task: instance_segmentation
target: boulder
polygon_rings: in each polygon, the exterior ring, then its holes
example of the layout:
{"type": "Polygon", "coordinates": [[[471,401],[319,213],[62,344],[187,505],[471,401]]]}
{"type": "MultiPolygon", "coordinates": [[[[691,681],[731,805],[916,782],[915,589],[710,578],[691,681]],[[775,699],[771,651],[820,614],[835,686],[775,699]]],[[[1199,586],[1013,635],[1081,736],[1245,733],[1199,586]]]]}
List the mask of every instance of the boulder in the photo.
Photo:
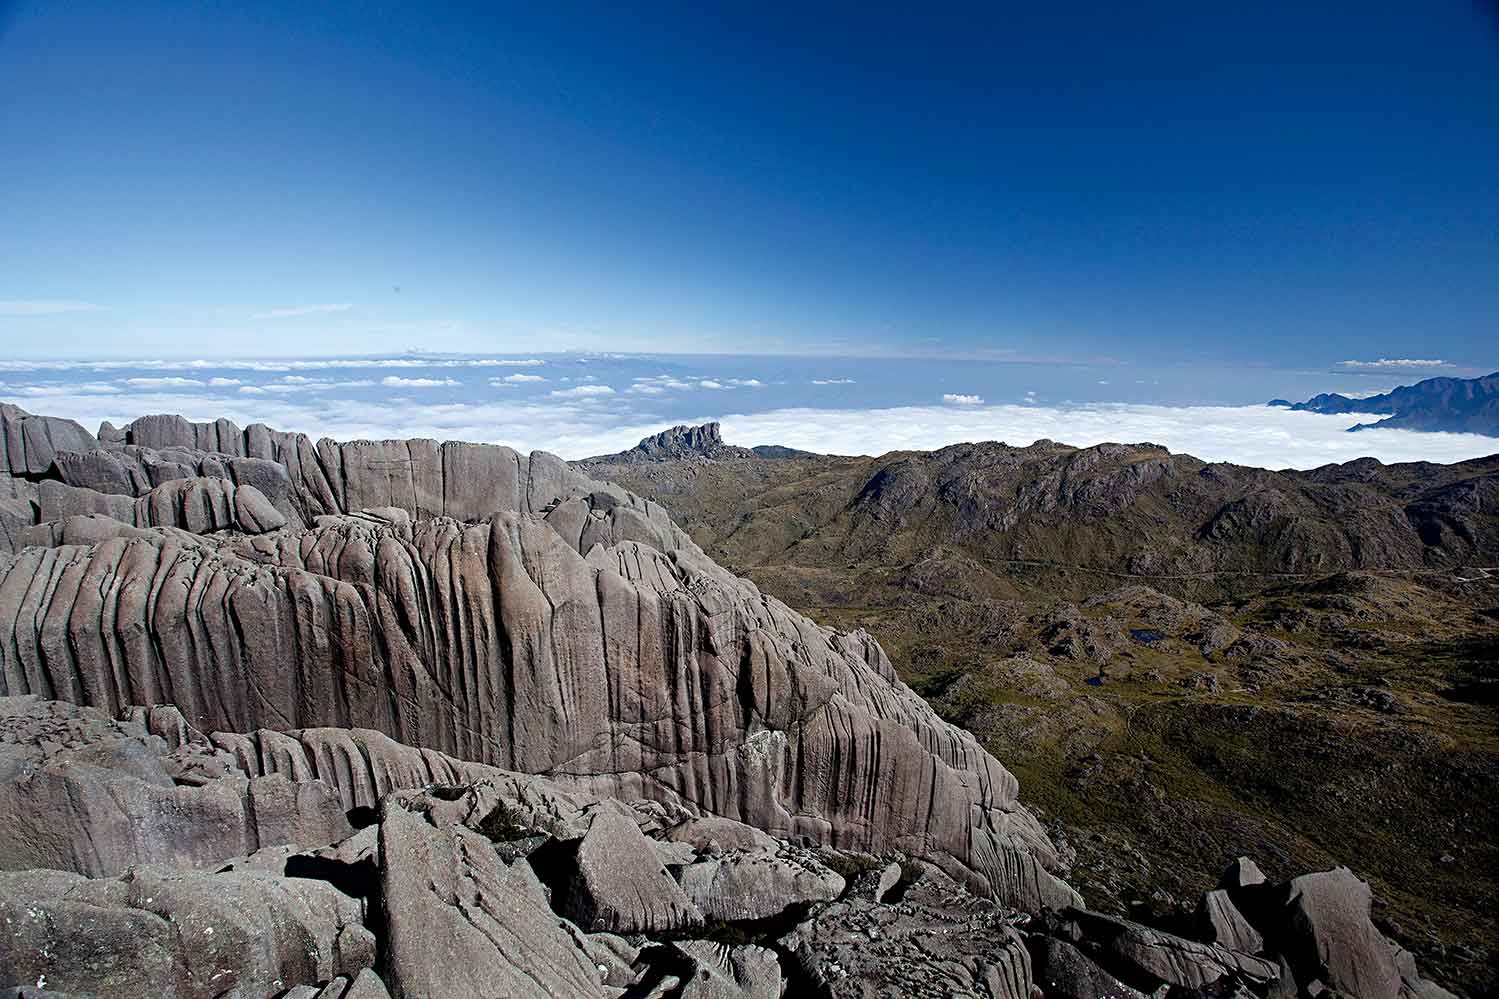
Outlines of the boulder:
{"type": "Polygon", "coordinates": [[[1250,858],[1241,856],[1232,861],[1220,877],[1218,888],[1230,890],[1266,883],[1266,877],[1255,862],[1250,858]]]}
{"type": "Polygon", "coordinates": [[[318,846],[344,838],[352,832],[335,789],[319,780],[293,782],[280,775],[250,778],[229,769],[231,761],[199,745],[200,758],[218,764],[222,778],[192,765],[194,754],[182,746],[169,752],[166,741],[145,731],[141,724],[118,724],[97,710],[32,697],[0,698],[0,813],[8,816],[6,836],[0,838],[0,869],[50,868],[94,877],[118,875],[133,865],[156,864],[185,869],[202,868],[279,842],[318,846]]]}
{"type": "Polygon", "coordinates": [[[830,901],[837,898],[845,888],[845,879],[820,863],[812,852],[789,847],[778,850],[735,851],[699,860],[684,867],[680,875],[682,889],[707,919],[728,922],[761,920],[779,915],[788,909],[817,901],[830,901]]]}
{"type": "Polygon", "coordinates": [[[1366,999],[1397,999],[1403,985],[1394,946],[1381,935],[1370,919],[1372,892],[1367,884],[1342,867],[1329,871],[1303,875],[1291,880],[1285,889],[1283,947],[1299,982],[1321,981],[1333,989],[1366,999]]]}
{"type": "Polygon", "coordinates": [[[1249,954],[1259,953],[1264,947],[1264,939],[1261,933],[1253,927],[1235,905],[1228,890],[1219,888],[1204,894],[1199,905],[1197,918],[1202,938],[1208,942],[1218,944],[1229,949],[1249,954]]]}
{"type": "Polygon", "coordinates": [[[210,999],[228,994],[255,996],[279,994],[291,984],[357,975],[375,962],[375,937],[362,925],[360,904],[323,882],[244,872],[218,874],[176,873],[143,866],[117,879],[92,879],[56,871],[0,872],[0,986],[45,984],[49,990],[102,996],[145,995],[167,999],[210,999]]]}
{"type": "Polygon", "coordinates": [[[1068,942],[1049,936],[1036,938],[1031,949],[1035,982],[1049,999],[1146,999],[1145,994],[1122,983],[1068,942]]]}
{"type": "Polygon", "coordinates": [[[487,839],[459,825],[435,827],[391,797],[381,806],[379,840],[380,896],[385,932],[385,980],[394,999],[438,996],[453,999],[494,997],[604,997],[604,973],[600,971],[549,907],[546,892],[525,860],[505,864],[487,839]]]}
{"type": "Polygon", "coordinates": [[[1008,923],[1013,913],[975,896],[935,868],[925,870],[907,888],[899,905],[877,904],[870,896],[850,896],[835,902],[814,904],[804,920],[778,941],[783,958],[794,962],[795,972],[787,977],[834,999],[864,999],[879,996],[945,996],[996,999],[1031,999],[1033,984],[1030,957],[1021,935],[1008,923]]]}
{"type": "Polygon", "coordinates": [[[602,807],[593,817],[586,834],[574,841],[555,841],[531,857],[550,889],[557,910],[585,930],[618,933],[657,933],[678,931],[702,925],[704,915],[666,870],[655,850],[634,821],[619,811],[602,807]]]}
{"type": "Polygon", "coordinates": [[[61,450],[87,450],[97,446],[97,440],[74,421],[59,418],[33,415],[13,405],[0,403],[0,475],[37,477],[47,472],[52,465],[57,452],[61,450]]]}
{"type": "Polygon", "coordinates": [[[1086,943],[1081,949],[1128,984],[1142,991],[1153,991],[1163,985],[1182,988],[1197,988],[1214,984],[1226,979],[1230,983],[1242,981],[1262,986],[1274,981],[1279,975],[1278,967],[1272,962],[1220,946],[1167,933],[1120,918],[1072,908],[1061,913],[1061,919],[1072,924],[1076,938],[1086,943]]]}
{"type": "Polygon", "coordinates": [[[643,995],[665,999],[780,999],[786,989],[774,950],[754,945],[731,945],[705,940],[686,940],[666,945],[653,955],[657,978],[643,995]]]}

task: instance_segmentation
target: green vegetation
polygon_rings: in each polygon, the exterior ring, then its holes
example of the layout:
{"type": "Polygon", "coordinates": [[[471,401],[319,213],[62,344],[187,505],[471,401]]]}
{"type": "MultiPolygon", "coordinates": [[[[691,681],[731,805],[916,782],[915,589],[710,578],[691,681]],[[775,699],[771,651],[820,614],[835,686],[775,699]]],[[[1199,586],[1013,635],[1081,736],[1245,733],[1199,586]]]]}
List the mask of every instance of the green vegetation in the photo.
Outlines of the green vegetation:
{"type": "Polygon", "coordinates": [[[1090,449],[964,445],[928,455],[706,461],[589,468],[661,502],[710,554],[824,625],[872,632],[902,676],[946,718],[974,732],[1021,781],[1021,798],[1040,813],[1071,868],[1067,875],[1092,907],[1165,921],[1184,920],[1229,859],[1252,855],[1272,878],[1343,864],[1373,883],[1379,922],[1441,980],[1487,988],[1499,982],[1499,808],[1499,711],[1499,579],[1453,570],[1461,564],[1499,565],[1493,511],[1442,508],[1439,526],[1412,527],[1454,481],[1473,476],[1480,495],[1493,487],[1495,459],[1452,466],[1357,467],[1288,474],[1210,465],[1150,448],[1090,449]]]}

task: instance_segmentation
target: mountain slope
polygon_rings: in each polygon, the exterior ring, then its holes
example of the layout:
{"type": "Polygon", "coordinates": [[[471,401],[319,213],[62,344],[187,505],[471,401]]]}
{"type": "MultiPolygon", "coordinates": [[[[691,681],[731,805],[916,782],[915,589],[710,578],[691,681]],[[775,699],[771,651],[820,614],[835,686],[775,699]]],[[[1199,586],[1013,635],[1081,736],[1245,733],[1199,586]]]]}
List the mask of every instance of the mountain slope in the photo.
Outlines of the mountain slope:
{"type": "Polygon", "coordinates": [[[0,695],[37,694],[118,711],[128,704],[174,703],[195,727],[231,731],[335,726],[373,729],[418,747],[572,782],[601,794],[742,820],[785,837],[875,852],[895,849],[931,860],[983,891],[1032,911],[1077,897],[1047,870],[1057,859],[1035,819],[1016,804],[1016,780],[968,734],[941,720],[895,676],[884,653],[867,635],[823,629],[715,564],[654,503],[581,474],[554,456],[451,441],[311,442],[299,435],[149,416],[111,435],[93,452],[56,452],[49,470],[73,489],[146,487],[132,469],[156,474],[231,473],[240,460],[264,477],[278,467],[292,524],[249,532],[206,523],[207,533],[139,528],[98,514],[71,515],[21,531],[26,548],[0,562],[0,695]]]}
{"type": "Polygon", "coordinates": [[[624,464],[594,458],[581,466],[662,503],[708,552],[823,623],[866,628],[882,643],[901,677],[1021,774],[1023,798],[1042,809],[1077,886],[1096,906],[1191,921],[1184,907],[1234,855],[1249,852],[1282,869],[1350,862],[1377,884],[1389,923],[1454,981],[1492,981],[1487,941],[1499,934],[1499,917],[1488,900],[1499,891],[1499,813],[1486,801],[1499,793],[1499,721],[1492,708],[1499,646],[1499,570],[1499,469],[1499,456],[1447,466],[1424,463],[1387,466],[1368,459],[1302,472],[1276,472],[1200,461],[1145,444],[1076,448],[1040,441],[1029,449],[986,443],[873,457],[822,456],[770,462],[745,457],[624,464]]]}
{"type": "Polygon", "coordinates": [[[1351,431],[1373,428],[1460,432],[1499,436],[1499,371],[1489,375],[1473,379],[1437,378],[1427,379],[1410,386],[1401,386],[1388,393],[1356,399],[1337,394],[1322,394],[1304,402],[1293,404],[1278,399],[1269,404],[1287,406],[1293,410],[1332,414],[1350,413],[1367,414],[1389,414],[1386,418],[1373,423],[1359,424],[1349,427],[1351,431]]]}

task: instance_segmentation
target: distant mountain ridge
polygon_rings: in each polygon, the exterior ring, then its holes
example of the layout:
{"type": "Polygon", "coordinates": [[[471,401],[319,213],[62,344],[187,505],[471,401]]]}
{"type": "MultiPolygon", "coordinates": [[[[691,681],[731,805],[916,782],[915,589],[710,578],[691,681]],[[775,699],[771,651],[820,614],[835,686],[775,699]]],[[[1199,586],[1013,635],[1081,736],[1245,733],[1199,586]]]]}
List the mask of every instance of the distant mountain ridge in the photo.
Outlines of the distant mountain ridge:
{"type": "Polygon", "coordinates": [[[1381,428],[1474,433],[1499,437],[1499,371],[1479,378],[1465,379],[1442,377],[1426,379],[1410,386],[1402,386],[1384,394],[1362,398],[1354,398],[1334,393],[1320,394],[1304,402],[1293,404],[1281,399],[1271,400],[1269,405],[1325,414],[1389,414],[1385,419],[1372,423],[1361,423],[1348,428],[1350,432],[1377,427],[1381,428]]]}
{"type": "Polygon", "coordinates": [[[577,464],[584,467],[591,463],[656,463],[668,461],[689,461],[740,459],[780,459],[811,456],[810,453],[778,445],[765,445],[749,448],[725,444],[722,438],[720,422],[714,421],[695,426],[677,425],[643,439],[635,447],[623,452],[585,459],[577,464]]]}

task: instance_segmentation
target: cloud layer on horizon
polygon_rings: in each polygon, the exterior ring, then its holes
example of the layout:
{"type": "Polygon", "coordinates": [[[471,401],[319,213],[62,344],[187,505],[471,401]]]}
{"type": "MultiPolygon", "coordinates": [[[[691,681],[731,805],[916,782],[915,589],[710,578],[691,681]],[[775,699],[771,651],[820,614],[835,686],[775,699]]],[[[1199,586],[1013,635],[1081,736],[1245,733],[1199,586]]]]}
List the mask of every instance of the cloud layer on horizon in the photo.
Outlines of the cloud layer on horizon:
{"type": "Polygon", "coordinates": [[[335,439],[426,437],[506,444],[523,451],[546,450],[574,459],[623,450],[672,423],[721,420],[726,441],[740,445],[778,444],[821,453],[872,454],[908,449],[929,450],[960,442],[998,440],[1022,447],[1044,438],[1080,446],[1107,442],[1154,443],[1204,459],[1272,468],[1309,468],[1371,455],[1387,463],[1420,460],[1451,462],[1499,452],[1499,438],[1380,429],[1346,433],[1357,416],[1314,414],[1264,406],[1166,406],[1113,403],[1081,405],[995,404],[910,406],[863,409],[784,408],[746,414],[705,411],[694,419],[666,418],[650,408],[656,400],[614,392],[604,385],[582,385],[527,399],[491,398],[475,401],[405,399],[396,407],[387,400],[351,399],[319,394],[339,384],[289,379],[266,395],[243,386],[222,395],[177,384],[117,392],[110,386],[0,386],[0,398],[21,400],[33,411],[76,419],[92,432],[104,419],[119,425],[147,413],[179,413],[195,421],[226,417],[244,426],[253,422],[335,439]]]}

